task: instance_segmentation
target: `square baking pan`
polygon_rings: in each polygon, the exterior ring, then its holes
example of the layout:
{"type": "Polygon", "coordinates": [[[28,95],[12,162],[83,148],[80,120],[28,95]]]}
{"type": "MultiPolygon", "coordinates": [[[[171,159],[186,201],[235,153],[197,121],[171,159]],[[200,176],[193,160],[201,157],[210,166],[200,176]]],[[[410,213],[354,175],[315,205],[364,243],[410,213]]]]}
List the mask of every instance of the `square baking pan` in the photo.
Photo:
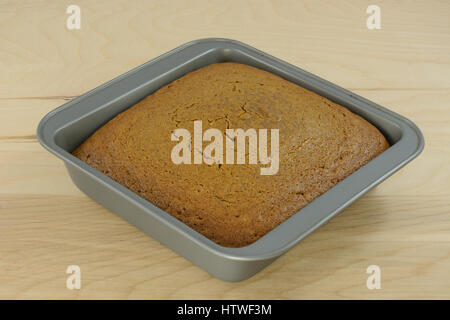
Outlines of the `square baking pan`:
{"type": "Polygon", "coordinates": [[[214,38],[192,41],[154,59],[78,97],[47,114],[41,121],[37,129],[38,139],[45,148],[63,160],[74,183],[86,194],[105,207],[117,214],[149,235],[216,277],[228,281],[240,281],[253,275],[272,262],[324,223],[417,156],[424,147],[424,139],[419,129],[412,122],[397,114],[346,90],[296,67],[238,41],[214,38]],[[72,155],[72,151],[102,125],[123,111],[158,89],[189,72],[210,64],[227,61],[247,64],[271,72],[317,93],[347,108],[375,125],[386,137],[391,147],[309,204],[277,227],[250,245],[238,248],[229,248],[218,245],[159,208],[72,155]]]}

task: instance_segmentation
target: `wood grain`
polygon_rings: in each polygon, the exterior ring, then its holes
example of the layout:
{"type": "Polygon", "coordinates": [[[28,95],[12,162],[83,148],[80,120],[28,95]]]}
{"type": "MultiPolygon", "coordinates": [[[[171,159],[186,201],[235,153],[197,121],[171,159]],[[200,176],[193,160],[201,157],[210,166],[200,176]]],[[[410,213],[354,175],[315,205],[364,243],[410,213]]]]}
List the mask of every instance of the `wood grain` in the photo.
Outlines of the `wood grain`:
{"type": "Polygon", "coordinates": [[[67,1],[0,1],[0,298],[114,299],[179,298],[307,299],[316,298],[361,298],[365,299],[450,298],[450,19],[450,4],[445,1],[351,1],[341,2],[319,1],[138,1],[75,1],[82,9],[82,30],[69,31],[65,26],[67,1]],[[88,198],[73,185],[61,161],[42,148],[36,140],[35,130],[40,119],[52,109],[118,75],[185,42],[203,37],[225,37],[240,40],[325,78],[404,115],[419,125],[425,136],[426,146],[422,155],[354,204],[256,276],[240,283],[228,283],[215,279],[88,198]],[[379,4],[382,11],[382,30],[370,31],[365,27],[366,9],[369,4],[379,4]],[[82,273],[82,289],[70,291],[66,287],[66,267],[72,264],[80,265],[82,273]],[[366,289],[366,268],[372,264],[380,265],[382,273],[382,290],[366,289]]]}

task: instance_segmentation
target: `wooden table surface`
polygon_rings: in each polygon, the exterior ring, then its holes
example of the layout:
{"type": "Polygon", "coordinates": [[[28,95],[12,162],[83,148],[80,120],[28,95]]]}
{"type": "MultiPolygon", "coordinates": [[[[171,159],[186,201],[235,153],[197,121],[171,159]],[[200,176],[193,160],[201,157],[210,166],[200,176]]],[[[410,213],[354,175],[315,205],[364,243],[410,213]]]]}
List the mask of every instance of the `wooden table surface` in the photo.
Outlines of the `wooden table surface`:
{"type": "Polygon", "coordinates": [[[358,298],[367,299],[390,298],[450,298],[450,3],[443,1],[236,1],[29,1],[0,1],[0,298],[55,298],[59,299],[100,298],[170,298],[224,298],[265,299],[358,298]],[[229,283],[216,279],[102,207],[80,192],[71,181],[62,162],[39,145],[35,133],[38,122],[49,111],[77,96],[185,42],[203,37],[224,37],[242,41],[322,77],[408,117],[420,127],[425,137],[426,147],[421,155],[257,275],[243,282],[229,283]],[[81,30],[67,30],[66,7],[74,2],[81,8],[81,30]],[[81,269],[81,290],[66,289],[66,267],[77,264],[81,269]],[[381,30],[368,30],[366,7],[375,3],[381,7],[381,30]],[[369,290],[366,286],[368,265],[378,265],[381,270],[381,290],[369,290]]]}

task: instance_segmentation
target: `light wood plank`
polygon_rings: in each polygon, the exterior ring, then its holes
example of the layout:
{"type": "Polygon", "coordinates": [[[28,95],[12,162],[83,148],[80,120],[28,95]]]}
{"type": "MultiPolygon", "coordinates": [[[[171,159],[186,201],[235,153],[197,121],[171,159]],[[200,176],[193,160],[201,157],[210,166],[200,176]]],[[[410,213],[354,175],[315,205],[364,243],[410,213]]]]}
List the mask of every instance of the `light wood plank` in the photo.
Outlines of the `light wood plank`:
{"type": "Polygon", "coordinates": [[[14,1],[14,5],[3,6],[0,12],[0,37],[1,41],[0,60],[7,67],[0,75],[0,97],[72,96],[78,95],[175,47],[191,40],[208,37],[222,37],[240,40],[348,88],[433,88],[450,89],[450,78],[439,76],[450,73],[449,53],[450,3],[445,1],[383,2],[382,7],[382,30],[372,32],[366,28],[366,7],[373,2],[359,1],[347,1],[344,5],[327,1],[208,1],[138,1],[130,5],[125,1],[76,1],[82,11],[81,30],[71,31],[65,28],[67,16],[66,8],[72,1],[40,1],[29,2],[14,1]]]}

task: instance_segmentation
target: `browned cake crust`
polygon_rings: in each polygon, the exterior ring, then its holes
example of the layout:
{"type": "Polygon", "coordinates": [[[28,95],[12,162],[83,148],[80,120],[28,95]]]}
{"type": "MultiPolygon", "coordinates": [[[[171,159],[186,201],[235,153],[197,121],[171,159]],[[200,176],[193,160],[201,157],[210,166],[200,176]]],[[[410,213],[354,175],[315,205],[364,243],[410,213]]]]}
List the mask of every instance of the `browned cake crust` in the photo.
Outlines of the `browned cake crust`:
{"type": "Polygon", "coordinates": [[[233,63],[218,63],[196,70],[165,86],[114,118],[98,130],[73,152],[75,156],[177,218],[218,244],[230,247],[240,247],[252,243],[284,221],[320,195],[388,148],[389,144],[381,133],[370,123],[340,105],[273,74],[245,65],[233,63]],[[216,128],[225,132],[226,128],[254,128],[279,129],[279,172],[274,175],[260,175],[260,165],[250,164],[225,164],[221,165],[193,164],[174,164],[171,159],[171,150],[178,142],[170,140],[172,131],[182,127],[193,133],[194,120],[202,120],[204,131],[209,128],[216,128]]]}

